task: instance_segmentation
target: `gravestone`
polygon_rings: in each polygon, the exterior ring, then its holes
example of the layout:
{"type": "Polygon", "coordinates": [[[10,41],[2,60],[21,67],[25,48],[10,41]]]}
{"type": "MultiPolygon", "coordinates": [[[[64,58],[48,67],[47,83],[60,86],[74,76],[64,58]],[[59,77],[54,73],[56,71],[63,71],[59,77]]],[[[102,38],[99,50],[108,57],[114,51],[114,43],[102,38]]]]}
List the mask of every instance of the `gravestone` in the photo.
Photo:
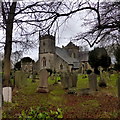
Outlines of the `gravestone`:
{"type": "Polygon", "coordinates": [[[39,77],[40,81],[40,85],[37,91],[38,92],[42,93],[46,93],[49,92],[48,87],[48,80],[49,74],[47,70],[46,69],[42,69],[40,72],[40,79],[39,77]]]}
{"type": "Polygon", "coordinates": [[[27,75],[21,71],[16,71],[15,74],[15,87],[20,88],[27,85],[27,75]]]}
{"type": "Polygon", "coordinates": [[[12,102],[12,87],[3,87],[3,101],[6,102],[12,102]]]}
{"type": "Polygon", "coordinates": [[[73,75],[71,73],[67,73],[68,75],[68,88],[72,88],[73,86],[73,75]]]}
{"type": "Polygon", "coordinates": [[[89,87],[91,91],[96,91],[97,89],[97,75],[94,73],[92,73],[88,75],[89,83],[89,87]]]}
{"type": "Polygon", "coordinates": [[[61,82],[64,89],[68,89],[68,85],[69,77],[67,73],[65,72],[61,74],[61,82]]]}
{"type": "Polygon", "coordinates": [[[72,87],[76,87],[77,85],[77,73],[73,72],[72,77],[72,87]]]}

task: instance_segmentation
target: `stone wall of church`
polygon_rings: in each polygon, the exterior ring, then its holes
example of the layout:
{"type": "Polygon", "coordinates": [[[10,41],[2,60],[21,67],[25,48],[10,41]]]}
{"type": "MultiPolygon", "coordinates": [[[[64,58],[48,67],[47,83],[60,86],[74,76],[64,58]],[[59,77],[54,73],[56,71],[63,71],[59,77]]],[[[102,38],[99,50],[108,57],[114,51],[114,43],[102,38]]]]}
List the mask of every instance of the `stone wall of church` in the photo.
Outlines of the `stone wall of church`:
{"type": "Polygon", "coordinates": [[[70,57],[75,58],[77,58],[78,60],[79,54],[79,50],[77,49],[69,49],[68,51],[70,55],[70,57]]]}
{"type": "Polygon", "coordinates": [[[65,48],[68,52],[70,56],[70,57],[75,58],[79,58],[79,47],[74,45],[71,41],[67,46],[64,47],[64,50],[65,48]]]}
{"type": "Polygon", "coordinates": [[[64,72],[69,70],[70,71],[72,66],[68,65],[68,63],[66,62],[57,55],[55,55],[55,68],[56,72],[64,72]]]}
{"type": "Polygon", "coordinates": [[[54,70],[55,69],[54,65],[55,67],[54,63],[55,65],[54,58],[55,60],[54,55],[55,54],[49,53],[43,53],[45,54],[40,54],[40,69],[46,69],[46,68],[54,70]]]}

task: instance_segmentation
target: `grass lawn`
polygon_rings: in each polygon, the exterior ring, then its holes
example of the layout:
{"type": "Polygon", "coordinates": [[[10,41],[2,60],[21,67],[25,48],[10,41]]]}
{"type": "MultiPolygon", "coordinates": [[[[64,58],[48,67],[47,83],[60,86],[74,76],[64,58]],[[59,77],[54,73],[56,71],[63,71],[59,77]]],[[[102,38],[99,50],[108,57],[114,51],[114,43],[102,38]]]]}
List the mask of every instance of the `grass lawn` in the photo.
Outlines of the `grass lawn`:
{"type": "MultiPolygon", "coordinates": [[[[64,118],[73,118],[71,119],[80,118],[116,118],[119,111],[118,109],[118,105],[117,90],[116,83],[117,75],[113,74],[112,74],[107,82],[108,87],[103,89],[101,88],[99,88],[99,92],[95,95],[81,96],[69,94],[67,94],[67,90],[64,90],[60,84],[54,84],[55,81],[50,79],[50,77],[48,81],[49,83],[49,88],[50,92],[48,93],[37,93],[36,91],[39,84],[39,80],[35,80],[37,81],[33,83],[31,79],[27,79],[27,85],[24,87],[20,89],[17,89],[13,91],[13,103],[4,103],[3,108],[3,117],[6,118],[17,118],[23,110],[28,110],[32,107],[34,109],[38,107],[40,107],[41,111],[57,110],[57,108],[61,108],[63,113],[64,118]]],[[[77,89],[86,88],[88,88],[88,80],[87,75],[78,75],[78,78],[77,89]]]]}

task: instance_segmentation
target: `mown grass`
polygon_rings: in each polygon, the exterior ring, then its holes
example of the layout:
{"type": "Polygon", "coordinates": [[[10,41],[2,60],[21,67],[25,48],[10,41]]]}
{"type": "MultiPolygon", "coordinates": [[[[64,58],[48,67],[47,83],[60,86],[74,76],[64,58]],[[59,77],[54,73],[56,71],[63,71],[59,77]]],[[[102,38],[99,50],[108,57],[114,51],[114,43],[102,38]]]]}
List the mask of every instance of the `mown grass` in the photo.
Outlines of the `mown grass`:
{"type": "MultiPolygon", "coordinates": [[[[117,83],[118,78],[118,74],[117,73],[115,74],[111,74],[108,78],[110,79],[105,79],[106,83],[107,83],[107,87],[103,89],[104,88],[99,88],[99,90],[103,91],[114,96],[117,96],[118,92],[117,83]]],[[[99,76],[98,78],[98,82],[100,80],[99,76]]]]}
{"type": "Polygon", "coordinates": [[[88,88],[89,87],[88,84],[88,76],[86,74],[80,75],[82,74],[78,74],[78,75],[77,88],[81,88],[79,89],[84,88],[88,88]]]}

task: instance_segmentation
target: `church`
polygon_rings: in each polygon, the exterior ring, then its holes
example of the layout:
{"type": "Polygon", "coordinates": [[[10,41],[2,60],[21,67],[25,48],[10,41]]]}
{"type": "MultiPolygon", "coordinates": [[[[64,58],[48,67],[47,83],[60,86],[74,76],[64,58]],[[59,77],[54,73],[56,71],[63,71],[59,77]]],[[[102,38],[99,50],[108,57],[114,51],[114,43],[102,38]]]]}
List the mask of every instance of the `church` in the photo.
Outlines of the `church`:
{"type": "Polygon", "coordinates": [[[39,59],[37,63],[39,64],[39,70],[44,69],[52,69],[54,71],[58,72],[62,72],[81,69],[82,71],[88,69],[88,51],[80,51],[79,46],[77,46],[71,42],[70,42],[65,46],[62,47],[62,48],[55,46],[55,41],[56,41],[54,36],[48,34],[48,35],[41,36],[39,41],[39,59]]]}

